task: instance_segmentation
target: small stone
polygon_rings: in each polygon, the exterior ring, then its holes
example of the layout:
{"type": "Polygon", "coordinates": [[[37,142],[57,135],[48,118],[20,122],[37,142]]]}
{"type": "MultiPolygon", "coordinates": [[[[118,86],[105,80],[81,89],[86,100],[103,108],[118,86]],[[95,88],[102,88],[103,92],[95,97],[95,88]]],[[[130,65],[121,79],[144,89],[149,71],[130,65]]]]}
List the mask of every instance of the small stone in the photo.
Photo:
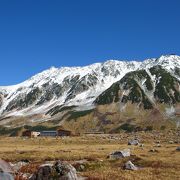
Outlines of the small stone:
{"type": "Polygon", "coordinates": [[[155,149],[151,149],[150,151],[149,149],[149,152],[153,152],[154,153],[159,151],[155,149]]]}
{"type": "Polygon", "coordinates": [[[156,144],[155,147],[161,147],[161,144],[156,144]]]}
{"type": "Polygon", "coordinates": [[[109,157],[111,159],[118,159],[126,157],[129,157],[130,155],[130,149],[126,149],[119,151],[115,151],[110,154],[109,157]]]}
{"type": "Polygon", "coordinates": [[[134,140],[130,140],[128,141],[128,145],[139,145],[139,141],[135,139],[134,140]]]}
{"type": "Polygon", "coordinates": [[[138,170],[138,167],[134,165],[131,161],[129,161],[125,163],[125,169],[130,170],[138,170]]]}
{"type": "Polygon", "coordinates": [[[174,144],[174,141],[169,141],[169,144],[174,144]]]}
{"type": "Polygon", "coordinates": [[[175,149],[178,151],[180,151],[180,146],[175,149]]]}

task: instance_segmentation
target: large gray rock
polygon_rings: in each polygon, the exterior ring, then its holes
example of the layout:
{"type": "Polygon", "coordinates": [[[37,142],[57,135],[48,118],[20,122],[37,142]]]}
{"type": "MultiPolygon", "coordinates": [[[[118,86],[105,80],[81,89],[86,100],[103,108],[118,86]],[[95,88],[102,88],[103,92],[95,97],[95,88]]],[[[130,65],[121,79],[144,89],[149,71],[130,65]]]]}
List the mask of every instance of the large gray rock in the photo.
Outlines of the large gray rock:
{"type": "Polygon", "coordinates": [[[32,180],[53,180],[52,174],[53,172],[52,164],[44,164],[40,166],[37,172],[32,175],[29,179],[32,180]]]}
{"type": "Polygon", "coordinates": [[[54,165],[52,164],[45,164],[40,166],[37,172],[32,175],[29,179],[32,180],[64,180],[78,180],[77,174],[76,173],[76,169],[71,165],[67,163],[60,161],[56,161],[54,165]]]}
{"type": "Polygon", "coordinates": [[[180,146],[175,149],[178,151],[180,151],[180,146]]]}
{"type": "Polygon", "coordinates": [[[129,157],[130,155],[130,149],[126,149],[119,151],[115,151],[110,154],[109,157],[111,159],[118,159],[126,157],[129,157]]]}
{"type": "Polygon", "coordinates": [[[9,173],[13,173],[13,169],[11,167],[9,163],[1,159],[0,160],[0,180],[14,180],[13,176],[9,173]]]}
{"type": "Polygon", "coordinates": [[[13,173],[13,169],[9,163],[1,159],[0,160],[0,166],[1,172],[13,173]]]}
{"type": "Polygon", "coordinates": [[[7,172],[2,172],[0,169],[0,180],[14,180],[13,176],[9,173],[7,172]]]}
{"type": "Polygon", "coordinates": [[[129,161],[125,163],[125,169],[130,170],[138,170],[138,167],[134,165],[131,161],[129,161]]]}
{"type": "Polygon", "coordinates": [[[76,169],[71,165],[66,163],[60,162],[62,161],[57,161],[54,166],[55,169],[58,174],[62,180],[77,180],[78,178],[76,173],[76,169]]]}

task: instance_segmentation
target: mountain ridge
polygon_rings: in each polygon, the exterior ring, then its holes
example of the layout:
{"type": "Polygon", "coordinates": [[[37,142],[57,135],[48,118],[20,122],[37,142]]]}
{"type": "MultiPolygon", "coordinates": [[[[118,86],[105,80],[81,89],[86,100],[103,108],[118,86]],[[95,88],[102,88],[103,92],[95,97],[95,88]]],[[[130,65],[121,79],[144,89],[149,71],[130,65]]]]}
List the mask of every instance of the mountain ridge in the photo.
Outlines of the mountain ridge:
{"type": "MultiPolygon", "coordinates": [[[[150,68],[159,66],[166,71],[172,76],[178,80],[180,79],[180,56],[174,55],[167,55],[157,58],[153,58],[142,61],[127,61],[109,60],[105,62],[101,63],[95,63],[91,65],[87,66],[79,67],[69,67],[55,68],[53,67],[40,73],[21,83],[16,85],[4,87],[0,86],[0,116],[4,117],[9,116],[23,116],[37,114],[46,114],[48,111],[57,106],[77,106],[81,109],[87,110],[95,107],[97,105],[93,103],[101,96],[102,92],[103,93],[115,83],[122,80],[128,73],[142,70],[146,70],[146,76],[151,79],[153,85],[155,79],[153,79],[156,76],[149,72],[150,68]]],[[[141,89],[143,93],[147,93],[145,89],[141,89]]],[[[140,83],[138,86],[140,87],[140,83]]],[[[179,92],[179,88],[177,91],[179,92]]]]}

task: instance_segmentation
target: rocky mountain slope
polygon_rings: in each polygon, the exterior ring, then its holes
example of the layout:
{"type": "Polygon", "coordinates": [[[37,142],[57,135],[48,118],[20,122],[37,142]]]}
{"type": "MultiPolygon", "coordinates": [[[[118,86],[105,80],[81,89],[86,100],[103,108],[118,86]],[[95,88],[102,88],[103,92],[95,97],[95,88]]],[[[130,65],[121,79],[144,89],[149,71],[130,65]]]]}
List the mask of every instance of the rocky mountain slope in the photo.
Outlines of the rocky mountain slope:
{"type": "Polygon", "coordinates": [[[81,67],[72,67],[52,68],[34,76],[28,80],[17,85],[5,87],[0,87],[0,113],[1,119],[14,116],[30,116],[39,114],[50,117],[65,110],[73,108],[73,111],[88,111],[94,108],[98,105],[103,105],[115,102],[120,102],[124,105],[128,102],[135,104],[146,109],[150,109],[156,106],[157,103],[172,104],[172,105],[180,102],[180,56],[174,55],[168,55],[157,58],[148,59],[142,62],[134,61],[124,61],[110,60],[103,63],[97,63],[89,66],[81,67]]]}
{"type": "Polygon", "coordinates": [[[120,102],[125,104],[129,101],[132,103],[136,103],[140,106],[143,106],[144,109],[151,109],[158,103],[163,103],[171,105],[175,104],[180,102],[180,82],[178,76],[178,75],[170,73],[170,72],[159,65],[152,67],[148,69],[139,70],[132,72],[128,73],[119,81],[115,83],[98,97],[95,102],[97,104],[109,104],[115,102],[120,102]]]}

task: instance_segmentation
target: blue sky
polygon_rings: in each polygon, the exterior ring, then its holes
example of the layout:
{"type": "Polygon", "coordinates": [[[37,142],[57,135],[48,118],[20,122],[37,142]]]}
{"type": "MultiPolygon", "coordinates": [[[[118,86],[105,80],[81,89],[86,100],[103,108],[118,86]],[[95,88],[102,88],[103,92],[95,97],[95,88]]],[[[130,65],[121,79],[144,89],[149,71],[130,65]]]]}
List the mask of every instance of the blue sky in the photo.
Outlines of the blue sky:
{"type": "Polygon", "coordinates": [[[170,54],[172,53],[180,55],[180,0],[0,0],[0,85],[9,85],[18,83],[23,81],[35,74],[52,66],[58,67],[63,66],[78,66],[91,64],[91,63],[104,61],[108,59],[137,59],[141,60],[151,57],[157,57],[163,54],[170,54]]]}

